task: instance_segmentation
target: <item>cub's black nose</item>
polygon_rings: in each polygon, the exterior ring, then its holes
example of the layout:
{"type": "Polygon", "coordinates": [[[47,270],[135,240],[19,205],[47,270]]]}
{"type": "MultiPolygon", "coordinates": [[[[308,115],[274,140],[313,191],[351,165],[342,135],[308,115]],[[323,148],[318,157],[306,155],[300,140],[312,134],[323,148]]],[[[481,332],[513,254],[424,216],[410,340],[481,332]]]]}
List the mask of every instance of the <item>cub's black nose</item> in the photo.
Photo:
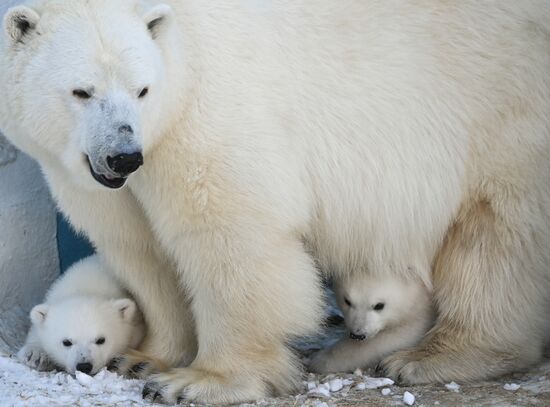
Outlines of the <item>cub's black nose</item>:
{"type": "Polygon", "coordinates": [[[86,374],[89,374],[92,370],[93,367],[91,363],[87,363],[78,363],[76,366],[76,370],[86,374]]]}
{"type": "Polygon", "coordinates": [[[364,335],[357,335],[353,333],[351,333],[350,332],[349,337],[354,340],[358,340],[361,341],[365,339],[367,337],[364,335]]]}
{"type": "Polygon", "coordinates": [[[143,165],[143,157],[141,152],[137,152],[130,154],[120,154],[113,157],[107,157],[107,163],[110,169],[120,175],[125,176],[134,172],[141,166],[143,165]]]}

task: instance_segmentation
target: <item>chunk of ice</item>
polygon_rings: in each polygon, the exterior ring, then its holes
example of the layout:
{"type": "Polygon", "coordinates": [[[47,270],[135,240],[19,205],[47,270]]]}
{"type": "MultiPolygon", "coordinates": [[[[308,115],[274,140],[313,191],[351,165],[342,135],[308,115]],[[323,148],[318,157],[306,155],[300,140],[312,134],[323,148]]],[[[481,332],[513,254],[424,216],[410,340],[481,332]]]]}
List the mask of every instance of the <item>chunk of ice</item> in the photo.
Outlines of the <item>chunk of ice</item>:
{"type": "Polygon", "coordinates": [[[318,396],[322,396],[328,398],[331,396],[330,393],[330,387],[326,384],[321,384],[314,389],[313,389],[308,392],[309,395],[318,396]]]}
{"type": "Polygon", "coordinates": [[[453,381],[453,382],[446,384],[445,385],[446,388],[451,391],[455,392],[459,392],[460,387],[457,383],[453,381]]]}
{"type": "Polygon", "coordinates": [[[366,377],[365,380],[365,385],[367,389],[374,389],[382,387],[390,386],[394,384],[394,381],[388,378],[378,378],[366,377]]]}
{"type": "Polygon", "coordinates": [[[340,391],[343,387],[343,383],[342,379],[332,379],[334,380],[330,380],[329,384],[331,393],[332,392],[336,392],[340,391]]]}
{"type": "Polygon", "coordinates": [[[86,387],[88,387],[94,382],[94,378],[82,372],[78,371],[76,371],[75,374],[77,381],[82,385],[86,387]]]}
{"type": "Polygon", "coordinates": [[[409,406],[414,404],[415,402],[415,396],[411,393],[407,391],[406,391],[403,396],[403,402],[409,406]]]}

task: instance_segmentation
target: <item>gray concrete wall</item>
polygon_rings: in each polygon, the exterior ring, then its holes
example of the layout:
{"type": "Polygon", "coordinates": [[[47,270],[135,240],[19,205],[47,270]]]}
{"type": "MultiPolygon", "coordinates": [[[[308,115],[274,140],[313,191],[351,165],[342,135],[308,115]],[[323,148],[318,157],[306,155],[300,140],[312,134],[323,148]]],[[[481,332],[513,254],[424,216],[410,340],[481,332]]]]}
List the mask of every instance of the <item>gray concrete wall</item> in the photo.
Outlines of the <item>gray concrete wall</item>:
{"type": "Polygon", "coordinates": [[[27,329],[28,311],[42,299],[46,290],[59,273],[56,237],[56,215],[55,208],[38,166],[33,160],[7,146],[5,139],[0,139],[0,351],[5,353],[16,348],[24,338],[27,329]]]}
{"type": "MultiPolygon", "coordinates": [[[[8,353],[18,347],[26,334],[28,322],[28,312],[32,306],[41,301],[46,290],[59,273],[59,269],[56,238],[56,214],[54,205],[37,164],[22,153],[17,153],[0,133],[0,352],[8,353]]],[[[3,16],[8,7],[21,2],[21,0],[0,0],[0,16],[3,16]]]]}

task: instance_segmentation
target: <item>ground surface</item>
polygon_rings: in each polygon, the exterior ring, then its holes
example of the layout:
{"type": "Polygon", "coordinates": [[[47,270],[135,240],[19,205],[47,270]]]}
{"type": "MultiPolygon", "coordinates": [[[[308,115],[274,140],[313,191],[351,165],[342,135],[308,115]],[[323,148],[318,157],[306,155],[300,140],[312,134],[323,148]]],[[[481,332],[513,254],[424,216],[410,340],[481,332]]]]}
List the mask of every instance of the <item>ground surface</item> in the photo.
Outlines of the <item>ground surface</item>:
{"type": "MultiPolygon", "coordinates": [[[[304,376],[300,394],[276,399],[262,400],[253,405],[260,406],[311,406],[318,407],[341,406],[393,406],[404,405],[404,395],[407,391],[415,397],[414,406],[550,406],[550,360],[526,373],[513,375],[494,381],[483,382],[472,385],[433,385],[410,387],[400,387],[391,383],[390,379],[373,378],[368,375],[372,372],[360,372],[323,376],[309,374],[304,376]]],[[[62,372],[38,372],[30,369],[11,358],[0,356],[0,407],[25,406],[33,407],[46,406],[132,406],[153,405],[142,400],[141,393],[143,382],[136,380],[126,380],[111,372],[102,371],[93,378],[83,374],[73,377],[62,372]]],[[[314,350],[325,345],[341,335],[342,329],[340,325],[333,325],[327,331],[326,335],[300,342],[297,347],[305,357],[314,350]]]]}
{"type": "MultiPolygon", "coordinates": [[[[550,362],[524,375],[518,375],[494,382],[485,382],[456,389],[452,386],[434,385],[405,388],[394,385],[384,385],[383,380],[374,380],[361,375],[339,375],[324,377],[304,377],[305,381],[300,395],[276,399],[267,399],[254,404],[258,406],[313,406],[317,407],[340,406],[394,406],[403,405],[403,395],[407,390],[416,397],[414,406],[550,406],[550,362]],[[521,386],[516,391],[504,389],[506,383],[513,383],[521,386]],[[318,386],[319,383],[330,383],[335,391],[323,390],[324,386],[318,386]],[[317,389],[308,394],[308,382],[317,389]],[[383,396],[382,391],[390,393],[383,396]],[[342,385],[342,390],[336,390],[342,385]]],[[[11,359],[0,356],[0,407],[21,406],[37,407],[42,406],[154,406],[141,400],[142,382],[135,380],[127,380],[107,371],[102,371],[93,378],[82,374],[75,378],[60,372],[41,373],[31,370],[11,359]]]]}

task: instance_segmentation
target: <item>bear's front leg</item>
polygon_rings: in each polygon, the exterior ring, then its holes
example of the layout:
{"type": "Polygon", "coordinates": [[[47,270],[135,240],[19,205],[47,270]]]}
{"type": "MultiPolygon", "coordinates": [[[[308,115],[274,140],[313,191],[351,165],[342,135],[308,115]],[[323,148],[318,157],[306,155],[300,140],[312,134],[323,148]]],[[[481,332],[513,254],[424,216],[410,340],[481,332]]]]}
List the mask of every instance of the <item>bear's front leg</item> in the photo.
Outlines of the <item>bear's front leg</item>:
{"type": "Polygon", "coordinates": [[[362,368],[373,367],[377,364],[385,357],[397,351],[408,348],[417,344],[426,330],[424,321],[420,320],[418,322],[388,329],[367,340],[359,341],[345,337],[332,346],[317,353],[312,357],[309,367],[310,371],[317,373],[324,373],[353,371],[357,368],[362,368]]]}
{"type": "Polygon", "coordinates": [[[144,389],[144,397],[172,403],[182,399],[200,403],[228,404],[260,399],[269,395],[271,390],[281,393],[288,392],[296,385],[301,373],[299,361],[286,344],[293,336],[311,333],[317,328],[322,311],[322,293],[319,279],[313,262],[304,250],[300,241],[290,236],[279,236],[271,231],[253,235],[245,228],[233,233],[214,231],[193,233],[181,241],[181,278],[192,299],[192,307],[198,338],[198,355],[190,367],[177,369],[153,376],[144,389]]]}
{"type": "Polygon", "coordinates": [[[141,206],[129,190],[125,189],[116,192],[87,190],[68,183],[64,173],[48,167],[43,167],[53,194],[64,214],[68,217],[75,229],[85,232],[124,288],[131,293],[144,317],[147,328],[145,338],[138,349],[139,353],[134,352],[123,355],[112,362],[110,367],[116,369],[122,374],[134,377],[144,377],[159,370],[163,365],[174,366],[191,363],[196,353],[196,341],[191,313],[186,295],[178,284],[178,279],[173,262],[169,261],[161,254],[141,206]]]}
{"type": "Polygon", "coordinates": [[[31,326],[24,346],[18,351],[17,356],[18,360],[30,367],[42,371],[47,371],[56,369],[55,363],[51,360],[46,352],[43,348],[37,335],[35,327],[31,326]]]}
{"type": "Polygon", "coordinates": [[[340,339],[337,343],[330,347],[324,349],[312,355],[308,368],[309,371],[316,373],[346,372],[355,370],[357,368],[363,368],[373,363],[372,357],[378,355],[370,352],[369,348],[370,342],[362,342],[345,337],[340,339]]]}
{"type": "Polygon", "coordinates": [[[166,370],[170,367],[190,364],[196,353],[196,341],[193,322],[185,294],[179,287],[175,273],[170,264],[164,264],[152,250],[143,250],[139,252],[131,252],[128,244],[116,251],[116,245],[112,243],[107,248],[99,247],[101,252],[107,257],[119,278],[137,301],[143,314],[146,324],[146,335],[138,348],[116,358],[110,363],[110,368],[127,377],[147,378],[150,374],[166,370]]]}

